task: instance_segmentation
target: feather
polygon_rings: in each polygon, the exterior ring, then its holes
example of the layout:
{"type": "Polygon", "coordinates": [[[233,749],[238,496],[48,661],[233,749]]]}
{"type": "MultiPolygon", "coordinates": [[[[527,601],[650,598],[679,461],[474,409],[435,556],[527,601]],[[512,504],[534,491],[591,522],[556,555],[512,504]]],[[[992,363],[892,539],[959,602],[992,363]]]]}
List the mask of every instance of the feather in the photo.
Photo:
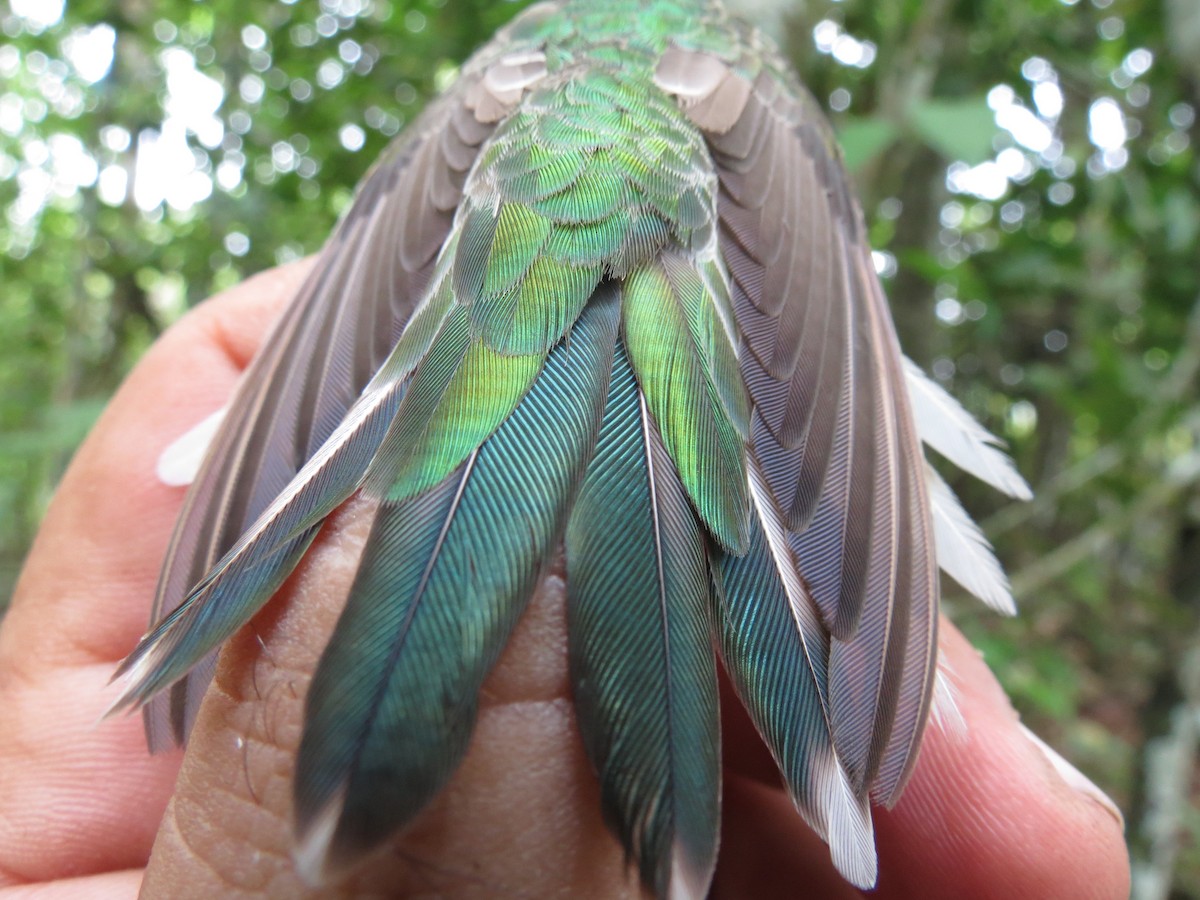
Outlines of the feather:
{"type": "Polygon", "coordinates": [[[354,864],[420,811],[447,779],[465,751],[474,722],[480,685],[503,647],[559,534],[598,431],[612,363],[619,308],[616,291],[606,286],[585,309],[567,342],[555,347],[534,386],[494,435],[442,482],[419,494],[382,500],[348,603],[318,665],[306,702],[306,724],[297,761],[295,796],[298,867],[310,881],[320,882],[354,864]]]}
{"type": "Polygon", "coordinates": [[[968,733],[968,726],[959,706],[959,692],[953,681],[954,673],[943,651],[939,649],[933,700],[930,711],[931,723],[960,745],[964,742],[968,733]]]}
{"type": "Polygon", "coordinates": [[[449,313],[452,298],[445,271],[432,291],[417,307],[395,348],[339,425],[256,520],[170,614],[157,623],[119,667],[113,678],[123,681],[121,693],[109,713],[145,702],[163,688],[183,678],[203,657],[249,620],[286,578],[315,537],[324,519],[362,484],[395,423],[412,371],[424,360],[449,313]]]}
{"type": "MultiPolygon", "coordinates": [[[[151,623],[158,623],[177,608],[317,450],[385,360],[424,292],[451,226],[451,218],[432,206],[425,190],[429,172],[441,166],[461,171],[472,162],[492,127],[461,122],[462,94],[476,76],[470,76],[430,107],[386,153],[366,177],[353,204],[289,307],[263,342],[263,348],[244,375],[186,497],[164,561],[151,613],[151,623]],[[437,137],[452,127],[460,134],[458,158],[447,158],[437,137]]],[[[216,661],[210,656],[170,690],[147,701],[144,716],[149,746],[156,751],[184,742],[216,661]]]]}
{"type": "Polygon", "coordinates": [[[693,102],[706,97],[714,92],[728,73],[728,67],[719,59],[711,54],[693,52],[677,47],[670,47],[662,56],[655,70],[655,84],[668,93],[675,94],[687,101],[693,102]]]}
{"type": "MultiPolygon", "coordinates": [[[[660,896],[702,896],[711,882],[719,830],[720,750],[713,642],[802,815],[828,840],[836,867],[864,889],[877,877],[869,802],[895,803],[914,765],[934,697],[946,694],[936,668],[938,563],[999,609],[1012,600],[989,548],[942,481],[926,474],[922,442],[1016,497],[1029,491],[993,437],[902,357],[842,159],[818,107],[764,40],[709,0],[695,4],[577,1],[534,5],[463,67],[463,76],[381,160],[236,393],[191,487],[162,572],[152,631],[122,666],[126,704],[144,703],[152,748],[184,740],[211,671],[214,647],[255,612],[298,561],[331,510],[357,489],[374,500],[372,528],[348,602],[311,685],[294,787],[297,868],[315,882],[347,870],[411,821],[449,777],[469,742],[481,684],[522,610],[547,554],[566,531],[571,672],[584,744],[598,772],[605,815],[647,887],[660,896]]],[[[164,453],[167,476],[185,482],[205,434],[195,429],[164,453]]]]}
{"type": "Polygon", "coordinates": [[[678,91],[686,113],[706,133],[721,184],[719,203],[724,260],[733,277],[733,311],[747,350],[740,363],[754,410],[749,443],[796,564],[830,634],[828,712],[833,742],[855,794],[893,802],[913,765],[933,690],[938,581],[919,442],[911,417],[898,346],[878,279],[869,265],[864,226],[828,128],[809,95],[768,67],[744,66],[726,77],[746,82],[722,100],[741,107],[738,117],[710,116],[723,86],[719,66],[694,58],[722,54],[709,48],[677,52],[660,64],[659,74],[678,91]]]}
{"type": "Polygon", "coordinates": [[[716,674],[712,649],[707,563],[702,535],[623,352],[618,350],[602,430],[566,534],[571,674],[579,723],[587,750],[599,774],[606,817],[640,867],[643,880],[661,896],[704,896],[712,876],[719,828],[720,764],[716,674]]]}
{"type": "Polygon", "coordinates": [[[452,311],[418,367],[391,426],[367,472],[365,486],[367,493],[395,501],[416,495],[440,482],[484,442],[516,407],[539,373],[543,359],[541,354],[509,356],[495,352],[482,341],[471,339],[467,313],[460,305],[452,311]]]}
{"type": "Polygon", "coordinates": [[[917,426],[922,441],[944,456],[956,465],[1004,493],[1017,499],[1028,500],[1032,498],[1032,491],[1013,465],[1012,460],[1002,451],[1003,443],[988,432],[964,409],[960,403],[926,375],[916,364],[906,358],[904,362],[906,380],[917,426]]]}
{"type": "Polygon", "coordinates": [[[878,457],[888,446],[876,441],[875,393],[881,390],[866,321],[873,298],[863,291],[851,262],[857,247],[857,223],[828,199],[838,184],[825,165],[823,144],[806,138],[801,124],[771,108],[768,75],[752,79],[740,120],[726,132],[709,135],[722,187],[719,209],[723,230],[722,252],[732,275],[734,312],[747,349],[740,366],[756,412],[751,440],[776,503],[785,517],[802,570],[833,634],[847,639],[853,632],[866,599],[868,549],[875,505],[884,501],[871,491],[872,473],[885,464],[878,457]]]}
{"type": "MultiPolygon", "coordinates": [[[[624,337],[631,363],[645,393],[647,405],[683,485],[703,521],[722,545],[736,552],[745,546],[748,508],[744,484],[744,443],[738,431],[744,431],[745,409],[735,375],[729,375],[736,358],[716,315],[714,300],[708,296],[698,275],[681,290],[677,285],[684,279],[680,271],[673,282],[665,263],[655,263],[633,271],[625,283],[624,337]],[[721,378],[732,378],[734,385],[720,385],[721,378]]],[[[680,260],[670,265],[683,269],[687,264],[680,260]]]]}
{"type": "Polygon", "coordinates": [[[344,422],[254,523],[174,611],[155,626],[118,668],[113,678],[122,681],[122,691],[109,713],[143,703],[158,691],[182,678],[205,656],[250,619],[282,583],[316,535],[324,519],[357,488],[385,434],[403,394],[403,379],[369,389],[348,414],[344,422]]]}
{"type": "Polygon", "coordinates": [[[994,610],[1005,615],[1015,615],[1016,609],[1007,577],[980,528],[969,516],[949,486],[933,468],[927,465],[926,478],[931,505],[938,563],[942,570],[962,586],[994,610]]]}
{"type": "Polygon", "coordinates": [[[876,861],[870,812],[865,800],[856,795],[832,745],[828,708],[829,639],[815,604],[798,575],[785,531],[756,460],[749,461],[749,482],[753,513],[748,551],[743,557],[721,554],[716,565],[719,633],[725,667],[737,692],[779,766],[790,794],[803,817],[829,844],[835,866],[854,885],[868,890],[876,881],[876,861]]]}
{"type": "Polygon", "coordinates": [[[228,407],[222,407],[202,420],[166,447],[157,460],[155,472],[160,482],[170,487],[186,487],[194,481],[205,457],[228,411],[228,407]]]}
{"type": "Polygon", "coordinates": [[[408,342],[401,341],[392,357],[328,439],[280,493],[178,607],[149,632],[116,671],[114,678],[122,681],[121,693],[110,712],[144,702],[164,686],[174,683],[254,615],[290,573],[316,535],[325,518],[359,487],[400,406],[410,369],[399,362],[407,356],[408,342]]]}
{"type": "Polygon", "coordinates": [[[898,343],[887,312],[885,296],[865,246],[857,253],[856,268],[865,290],[873,296],[873,343],[877,347],[888,386],[885,393],[893,405],[899,489],[900,526],[896,573],[895,619],[903,621],[902,630],[890,639],[887,679],[895,683],[896,709],[877,775],[871,786],[871,798],[891,808],[897,801],[917,761],[920,744],[928,719],[935,684],[938,641],[939,587],[929,503],[923,476],[924,458],[907,397],[898,343]]]}
{"type": "MultiPolygon", "coordinates": [[[[908,477],[903,483],[901,498],[906,517],[900,529],[901,539],[897,554],[897,597],[886,663],[885,697],[894,692],[894,712],[889,726],[880,728],[874,746],[881,747],[877,772],[870,785],[870,795],[873,801],[890,808],[897,802],[917,761],[920,745],[928,720],[936,679],[939,595],[928,501],[920,481],[908,477]]],[[[909,455],[906,464],[910,471],[919,471],[921,459],[914,432],[903,443],[909,455]]]]}

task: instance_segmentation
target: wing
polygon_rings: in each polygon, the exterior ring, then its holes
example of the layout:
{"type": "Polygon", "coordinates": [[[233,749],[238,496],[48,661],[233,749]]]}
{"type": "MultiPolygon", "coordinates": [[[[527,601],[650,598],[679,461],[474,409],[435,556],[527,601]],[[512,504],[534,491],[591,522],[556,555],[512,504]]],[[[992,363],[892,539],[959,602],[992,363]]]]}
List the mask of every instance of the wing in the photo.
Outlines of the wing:
{"type": "MultiPolygon", "coordinates": [[[[495,124],[478,118],[481,76],[464,78],[453,91],[432,104],[408,133],[389,149],[366,178],[356,200],[322,252],[315,267],[269,336],[245,375],[187,497],[170,544],[155,597],[152,622],[158,622],[178,608],[188,594],[292,480],[336,428],[389,353],[429,283],[440,250],[450,230],[466,176],[495,124]]],[[[184,742],[212,672],[212,655],[185,678],[146,704],[144,716],[152,750],[184,742]]],[[[315,526],[291,545],[288,558],[299,556],[315,534],[315,526]]],[[[371,455],[358,445],[363,466],[371,455]]]]}
{"type": "Polygon", "coordinates": [[[705,133],[719,176],[720,247],[731,278],[734,312],[742,341],[740,366],[753,406],[749,447],[762,476],[770,514],[760,516],[765,531],[776,518],[826,630],[830,632],[827,717],[836,752],[856,794],[894,803],[913,763],[931,697],[936,649],[937,569],[920,444],[913,424],[900,353],[883,292],[872,266],[863,222],[831,134],[816,104],[781,66],[752,56],[722,60],[713,51],[675,47],[665,54],[655,77],[661,86],[679,97],[693,122],[705,133]]]}

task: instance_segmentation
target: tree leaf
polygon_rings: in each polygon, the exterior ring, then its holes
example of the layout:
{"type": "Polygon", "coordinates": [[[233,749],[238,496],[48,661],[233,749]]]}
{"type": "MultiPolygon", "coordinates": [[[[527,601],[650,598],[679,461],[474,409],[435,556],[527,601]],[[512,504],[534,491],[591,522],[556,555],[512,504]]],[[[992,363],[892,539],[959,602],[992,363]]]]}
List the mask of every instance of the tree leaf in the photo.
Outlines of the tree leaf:
{"type": "Polygon", "coordinates": [[[993,138],[997,130],[994,115],[983,96],[951,100],[929,100],[913,105],[909,113],[909,124],[928,146],[951,160],[961,160],[973,166],[991,157],[993,138]]]}
{"type": "Polygon", "coordinates": [[[892,122],[877,116],[846,117],[838,129],[838,141],[842,148],[845,165],[852,171],[856,171],[886,150],[898,136],[898,130],[892,122]]]}

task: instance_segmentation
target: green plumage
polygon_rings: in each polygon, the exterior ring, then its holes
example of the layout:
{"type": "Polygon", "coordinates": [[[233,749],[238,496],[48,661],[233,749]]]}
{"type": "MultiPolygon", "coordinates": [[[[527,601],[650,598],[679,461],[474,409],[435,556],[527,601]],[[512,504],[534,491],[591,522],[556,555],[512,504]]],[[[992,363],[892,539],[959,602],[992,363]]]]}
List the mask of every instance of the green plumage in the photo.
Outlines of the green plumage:
{"type": "MultiPolygon", "coordinates": [[[[538,257],[552,228],[552,221],[522,203],[509,202],[502,205],[491,226],[489,251],[483,271],[483,280],[480,291],[483,296],[495,295],[510,290],[526,277],[533,263],[538,257]]],[[[459,299],[466,304],[472,303],[477,298],[466,296],[459,299]]]]}
{"type": "Polygon", "coordinates": [[[497,657],[528,598],[540,568],[559,533],[596,436],[611,369],[619,308],[613,290],[603,289],[574,328],[571,345],[556,346],[535,386],[489,441],[442,483],[419,495],[383,502],[346,609],[323,656],[307,700],[307,726],[298,761],[296,809],[303,860],[313,860],[314,870],[336,870],[382,840],[426,804],[457,765],[473,728],[479,685],[497,657]],[[327,835],[318,825],[330,814],[339,825],[327,835]]]}
{"type": "Polygon", "coordinates": [[[605,815],[624,841],[628,855],[640,862],[643,880],[665,896],[674,870],[695,873],[695,882],[706,884],[715,860],[719,814],[719,729],[715,664],[711,647],[711,612],[708,605],[709,576],[703,536],[643,402],[629,362],[619,347],[597,450],[573,511],[567,534],[568,616],[571,672],[585,745],[600,774],[605,815]]]}
{"type": "Polygon", "coordinates": [[[527,203],[543,199],[566,189],[576,183],[591,155],[583,149],[565,150],[556,146],[552,149],[543,143],[529,146],[523,146],[502,156],[496,164],[497,175],[505,181],[507,194],[514,202],[527,203]]]}
{"type": "MultiPolygon", "coordinates": [[[[210,670],[200,661],[269,599],[335,507],[358,489],[375,501],[373,524],[347,604],[310,687],[295,782],[297,865],[314,882],[351,867],[415,818],[450,776],[469,744],[480,690],[551,554],[565,536],[571,673],[580,729],[599,778],[605,815],[646,885],[660,897],[703,896],[713,875],[720,824],[720,749],[715,646],[804,817],[829,841],[837,868],[861,888],[876,880],[868,797],[896,798],[916,756],[933,682],[936,569],[921,458],[896,345],[862,225],[828,127],[767,41],[712,0],[566,0],[533,6],[463,66],[461,78],[380,161],[262,358],[253,365],[179,521],[155,602],[163,618],[122,666],[129,706],[175,682],[166,727],[157,700],[146,717],[152,734],[186,735],[210,670]]],[[[937,435],[970,459],[981,440],[952,416],[937,435]]]]}
{"type": "Polygon", "coordinates": [[[541,354],[513,356],[500,354],[480,340],[471,338],[468,317],[463,309],[453,311],[416,372],[396,415],[396,420],[367,476],[367,489],[394,502],[413,496],[441,481],[471,453],[509,416],[536,378],[544,360],[541,354]]]}
{"type": "Polygon", "coordinates": [[[744,430],[747,415],[745,401],[739,398],[740,378],[731,385],[718,386],[715,379],[736,369],[736,358],[726,335],[699,306],[712,304],[712,298],[702,294],[697,278],[677,272],[683,290],[679,290],[668,275],[667,265],[684,269],[682,262],[659,263],[634,270],[626,281],[624,335],[630,357],[650,409],[683,484],[703,521],[724,547],[736,553],[744,550],[749,512],[745,484],[744,430]],[[729,398],[733,409],[727,409],[724,398],[729,398]]]}

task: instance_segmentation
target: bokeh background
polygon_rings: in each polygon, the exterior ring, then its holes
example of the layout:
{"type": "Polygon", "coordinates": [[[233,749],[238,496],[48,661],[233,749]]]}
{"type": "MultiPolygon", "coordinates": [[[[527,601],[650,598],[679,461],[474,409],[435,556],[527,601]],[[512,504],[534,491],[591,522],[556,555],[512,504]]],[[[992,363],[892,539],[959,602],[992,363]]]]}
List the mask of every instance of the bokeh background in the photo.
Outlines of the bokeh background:
{"type": "MultiPolygon", "coordinates": [[[[950,470],[952,484],[980,519],[1011,573],[1021,617],[1000,621],[947,583],[946,604],[1001,678],[1027,723],[1112,795],[1125,812],[1139,898],[1200,897],[1196,760],[1200,715],[1200,411],[1199,127],[1200,4],[1195,0],[754,0],[738,7],[776,36],[834,121],[858,185],[905,349],[1009,444],[1038,499],[1015,505],[950,470]]],[[[62,468],[117,384],[154,338],[189,306],[248,274],[318,249],[369,163],[473,49],[523,4],[477,0],[7,0],[0,13],[0,612],[62,468]]]]}

